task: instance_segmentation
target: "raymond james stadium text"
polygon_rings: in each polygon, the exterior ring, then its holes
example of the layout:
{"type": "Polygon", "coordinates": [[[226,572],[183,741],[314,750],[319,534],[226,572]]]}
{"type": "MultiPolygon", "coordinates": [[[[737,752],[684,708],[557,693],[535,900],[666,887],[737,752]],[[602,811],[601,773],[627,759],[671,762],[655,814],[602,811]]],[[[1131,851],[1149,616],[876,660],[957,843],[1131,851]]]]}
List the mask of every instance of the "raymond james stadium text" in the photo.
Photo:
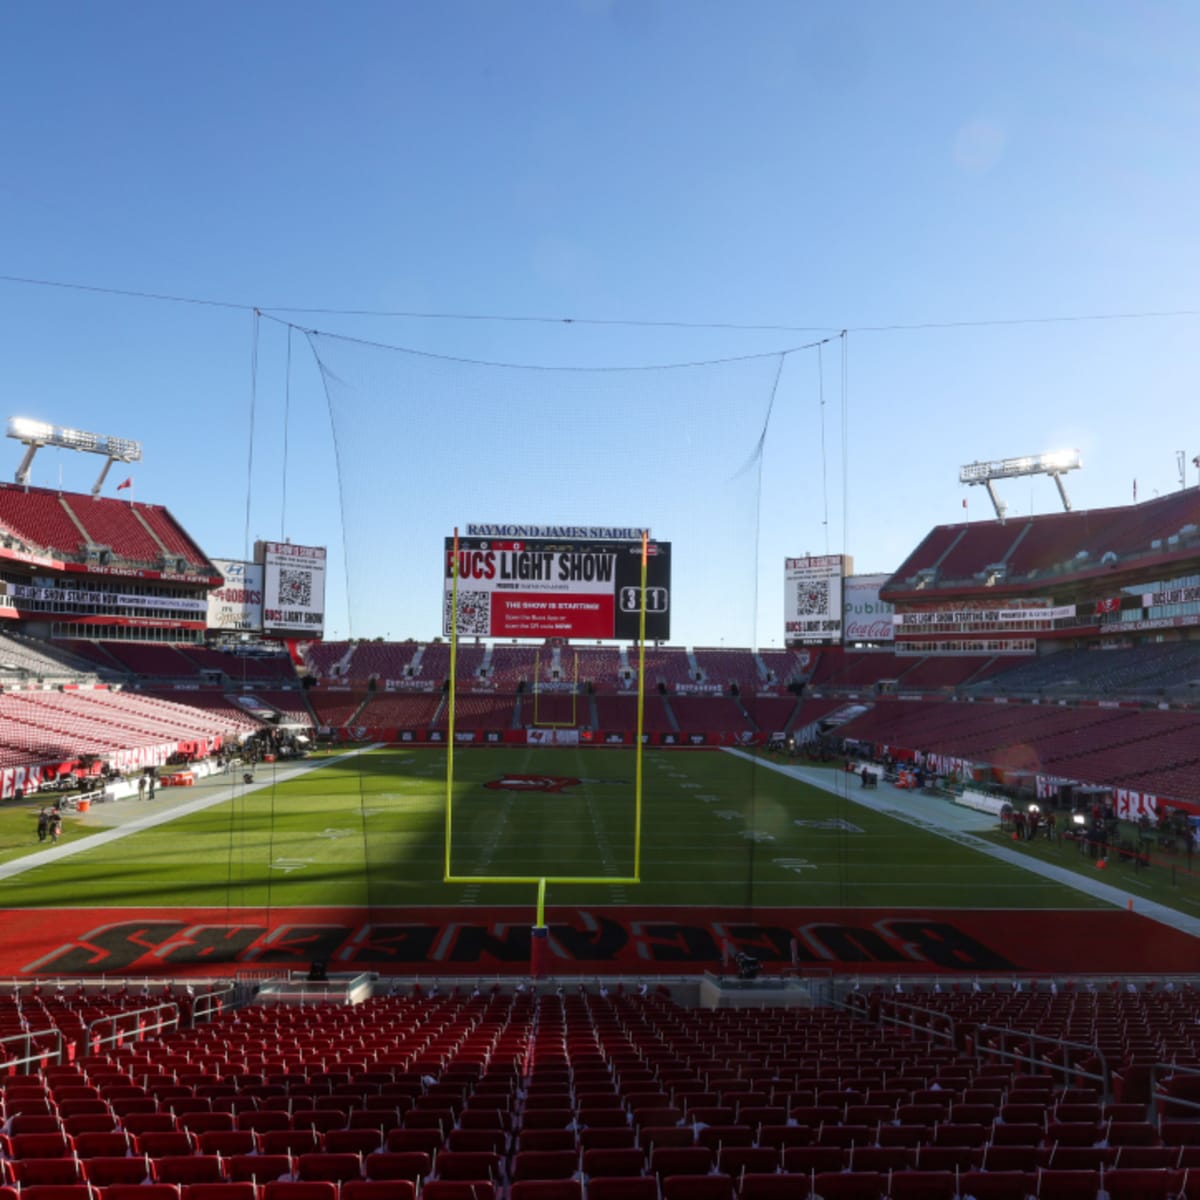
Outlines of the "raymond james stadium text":
{"type": "Polygon", "coordinates": [[[598,540],[630,540],[641,541],[644,529],[631,527],[599,527],[499,524],[467,524],[466,537],[513,537],[543,539],[554,538],[598,540]]]}

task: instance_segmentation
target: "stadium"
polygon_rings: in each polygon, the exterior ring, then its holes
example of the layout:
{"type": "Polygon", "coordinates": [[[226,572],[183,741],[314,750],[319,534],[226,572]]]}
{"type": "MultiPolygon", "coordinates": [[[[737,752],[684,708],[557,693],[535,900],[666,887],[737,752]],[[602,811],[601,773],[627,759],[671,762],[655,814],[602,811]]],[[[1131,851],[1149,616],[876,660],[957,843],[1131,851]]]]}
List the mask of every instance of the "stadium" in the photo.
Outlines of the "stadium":
{"type": "MultiPolygon", "coordinates": [[[[689,548],[630,526],[464,526],[443,544],[443,636],[433,640],[324,639],[326,549],[264,540],[248,560],[213,558],[163,505],[75,492],[29,485],[28,460],[43,446],[66,445],[127,463],[135,444],[13,419],[9,432],[28,448],[15,483],[0,485],[3,886],[4,1195],[57,1200],[217,1200],[479,1200],[506,1192],[515,1200],[862,1197],[1186,1196],[1197,1157],[1196,824],[1200,819],[1200,487],[1117,508],[959,522],[932,528],[891,574],[857,575],[845,554],[786,559],[784,647],[672,645],[673,565],[689,548]]],[[[1065,467],[1032,459],[973,466],[980,482],[1065,467]]]]}

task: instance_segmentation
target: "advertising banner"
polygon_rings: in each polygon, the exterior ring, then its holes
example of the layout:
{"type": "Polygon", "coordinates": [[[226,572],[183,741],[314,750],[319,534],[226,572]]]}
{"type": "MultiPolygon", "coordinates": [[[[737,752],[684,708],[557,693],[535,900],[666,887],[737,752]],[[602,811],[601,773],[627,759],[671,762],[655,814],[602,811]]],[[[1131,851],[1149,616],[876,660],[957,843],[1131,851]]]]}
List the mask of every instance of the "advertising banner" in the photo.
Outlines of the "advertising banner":
{"type": "MultiPolygon", "coordinates": [[[[521,638],[570,637],[634,641],[639,635],[641,605],[641,542],[532,539],[514,539],[460,538],[457,561],[453,553],[453,539],[446,539],[443,572],[443,634],[450,635],[452,606],[456,599],[458,636],[521,638]]],[[[652,541],[648,547],[645,639],[666,641],[670,635],[670,543],[652,541]]]]}
{"type": "Polygon", "coordinates": [[[828,555],[785,559],[785,641],[789,644],[839,644],[842,639],[842,584],[847,560],[842,555],[828,555]]]}
{"type": "Polygon", "coordinates": [[[261,564],[213,558],[214,564],[224,578],[224,584],[209,593],[207,613],[209,629],[217,629],[258,632],[262,629],[263,601],[263,568],[261,564]]]}
{"type": "Polygon", "coordinates": [[[255,555],[263,568],[263,630],[266,634],[303,632],[316,637],[322,636],[324,627],[326,548],[300,546],[289,543],[258,542],[255,555]]]}
{"type": "Polygon", "coordinates": [[[880,591],[890,577],[886,574],[847,576],[844,581],[843,626],[844,639],[847,643],[856,642],[890,642],[894,641],[893,605],[880,599],[880,591]]]}

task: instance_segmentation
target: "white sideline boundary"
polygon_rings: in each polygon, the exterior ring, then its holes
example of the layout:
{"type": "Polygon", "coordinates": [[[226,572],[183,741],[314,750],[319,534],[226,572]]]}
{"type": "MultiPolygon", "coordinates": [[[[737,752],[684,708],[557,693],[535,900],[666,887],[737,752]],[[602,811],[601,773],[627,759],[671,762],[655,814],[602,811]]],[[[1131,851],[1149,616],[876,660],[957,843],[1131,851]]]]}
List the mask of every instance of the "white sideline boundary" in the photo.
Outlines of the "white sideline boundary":
{"type": "MultiPolygon", "coordinates": [[[[0,881],[10,879],[31,870],[104,846],[127,836],[168,823],[180,818],[297,778],[335,763],[347,761],[382,744],[375,744],[355,749],[334,757],[314,761],[302,760],[294,764],[257,764],[256,775],[267,765],[276,767],[270,778],[250,784],[231,783],[229,787],[219,787],[196,798],[153,811],[109,829],[78,836],[45,850],[35,852],[0,865],[0,881]]],[[[34,793],[25,798],[40,804],[47,802],[53,794],[34,793]]],[[[120,805],[132,804],[144,806],[147,802],[131,798],[111,802],[120,805]]],[[[94,815],[103,816],[103,808],[94,815]]]]}
{"type": "Polygon", "coordinates": [[[947,801],[899,789],[881,779],[876,789],[857,791],[849,787],[850,780],[858,778],[842,771],[792,766],[771,762],[736,748],[724,747],[724,752],[745,759],[777,773],[821,789],[857,805],[954,842],[1122,909],[1128,908],[1131,902],[1135,913],[1200,939],[1200,918],[1133,894],[1114,886],[993,843],[936,818],[946,814],[947,801]]]}

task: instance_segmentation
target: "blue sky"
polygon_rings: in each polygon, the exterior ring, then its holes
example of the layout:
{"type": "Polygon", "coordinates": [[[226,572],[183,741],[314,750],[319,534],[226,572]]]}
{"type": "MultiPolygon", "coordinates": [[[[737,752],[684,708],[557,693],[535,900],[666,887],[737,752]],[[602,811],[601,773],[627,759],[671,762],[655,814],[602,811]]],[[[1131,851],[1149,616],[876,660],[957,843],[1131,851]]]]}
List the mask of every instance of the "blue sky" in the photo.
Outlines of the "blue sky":
{"type": "MultiPolygon", "coordinates": [[[[675,639],[695,644],[779,640],[783,554],[846,549],[861,570],[891,570],[933,523],[962,519],[958,466],[971,460],[1078,446],[1086,466],[1068,482],[1077,507],[1117,504],[1178,486],[1174,453],[1199,454],[1197,317],[880,331],[868,327],[1200,309],[1196,196],[1200,194],[1200,10],[1187,3],[718,4],[589,0],[506,3],[9,5],[0,16],[0,274],[235,301],[326,331],[457,357],[556,367],[662,364],[771,353],[821,336],[797,331],[287,315],[281,307],[592,318],[612,321],[848,328],[849,408],[842,414],[836,345],[825,352],[825,457],[813,353],[789,355],[765,449],[758,559],[743,546],[678,599],[675,639]]],[[[413,391],[412,362],[338,345],[346,518],[355,530],[348,573],[327,401],[305,337],[294,335],[290,393],[285,401],[286,328],[261,323],[252,469],[249,465],[251,313],[0,283],[0,387],[11,413],[143,439],[147,459],[135,471],[137,499],[166,503],[212,555],[239,556],[248,537],[278,535],[334,547],[329,633],[429,637],[437,631],[438,548],[448,520],[637,520],[643,511],[676,547],[677,571],[701,554],[733,487],[740,530],[752,530],[744,465],[766,413],[762,364],[702,374],[700,384],[602,394],[613,444],[545,408],[565,376],[469,377],[449,368],[413,391]],[[652,444],[636,435],[651,408],[666,414],[652,444]],[[462,449],[484,430],[491,440],[466,464],[462,449]],[[545,484],[533,497],[512,488],[513,477],[545,484]]],[[[86,491],[94,469],[78,457],[42,454],[35,481],[86,491]]],[[[1013,511],[1049,511],[1058,499],[1043,479],[1005,491],[1013,511]]]]}

